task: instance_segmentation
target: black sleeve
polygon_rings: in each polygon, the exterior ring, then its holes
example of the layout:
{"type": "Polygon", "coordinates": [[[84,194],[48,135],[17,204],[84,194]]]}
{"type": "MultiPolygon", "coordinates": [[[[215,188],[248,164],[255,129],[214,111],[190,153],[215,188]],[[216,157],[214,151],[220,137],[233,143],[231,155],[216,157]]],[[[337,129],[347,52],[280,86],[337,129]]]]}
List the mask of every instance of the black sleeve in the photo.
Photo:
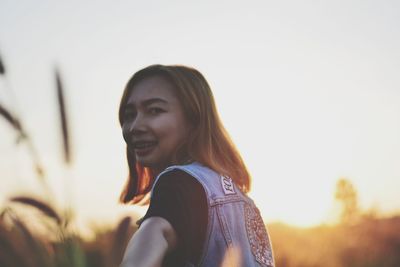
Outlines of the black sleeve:
{"type": "Polygon", "coordinates": [[[164,174],[160,179],[155,186],[149,208],[143,219],[155,216],[161,217],[167,220],[172,226],[176,232],[178,237],[178,243],[177,250],[171,256],[176,258],[176,260],[190,261],[196,263],[200,260],[203,244],[205,239],[208,217],[207,198],[204,190],[201,184],[193,177],[184,171],[178,170],[174,170],[164,174]]]}

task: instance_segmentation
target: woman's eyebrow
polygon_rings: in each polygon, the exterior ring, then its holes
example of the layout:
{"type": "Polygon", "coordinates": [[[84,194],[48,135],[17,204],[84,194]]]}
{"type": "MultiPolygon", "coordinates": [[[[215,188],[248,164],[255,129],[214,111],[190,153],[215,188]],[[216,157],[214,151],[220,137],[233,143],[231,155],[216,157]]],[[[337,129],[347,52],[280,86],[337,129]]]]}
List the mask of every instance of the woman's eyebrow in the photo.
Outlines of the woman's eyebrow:
{"type": "Polygon", "coordinates": [[[160,98],[149,98],[151,99],[147,99],[142,102],[142,105],[147,106],[148,106],[155,103],[160,103],[167,104],[168,102],[167,100],[160,98]]]}
{"type": "MultiPolygon", "coordinates": [[[[168,101],[164,99],[160,98],[149,98],[151,99],[146,99],[139,104],[145,107],[146,107],[152,104],[157,103],[168,104],[168,101]]],[[[132,103],[127,103],[125,107],[125,110],[128,111],[134,110],[136,109],[136,105],[132,103]]]]}

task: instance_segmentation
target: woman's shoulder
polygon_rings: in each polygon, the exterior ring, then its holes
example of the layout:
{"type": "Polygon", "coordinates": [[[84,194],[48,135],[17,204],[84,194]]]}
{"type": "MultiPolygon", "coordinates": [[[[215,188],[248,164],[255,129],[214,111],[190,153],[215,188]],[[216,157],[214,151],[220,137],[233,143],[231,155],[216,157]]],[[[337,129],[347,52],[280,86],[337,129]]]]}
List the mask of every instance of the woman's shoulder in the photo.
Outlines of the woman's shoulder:
{"type": "Polygon", "coordinates": [[[232,179],[224,175],[222,175],[207,166],[197,162],[194,162],[186,165],[176,165],[166,168],[157,178],[154,183],[152,192],[154,192],[159,183],[164,184],[170,184],[166,186],[177,185],[181,188],[188,187],[185,189],[189,190],[193,187],[202,187],[208,199],[222,197],[229,195],[236,195],[237,190],[232,179]]]}
{"type": "Polygon", "coordinates": [[[153,185],[151,196],[153,198],[160,194],[167,195],[173,195],[177,196],[183,200],[183,201],[190,200],[194,197],[198,196],[202,199],[207,199],[207,185],[204,184],[204,182],[194,175],[187,171],[182,169],[176,168],[177,169],[172,169],[166,172],[161,173],[153,185]]]}
{"type": "Polygon", "coordinates": [[[167,183],[167,179],[169,184],[181,184],[184,186],[188,186],[201,185],[196,169],[197,168],[201,168],[199,163],[193,162],[185,165],[174,165],[168,167],[157,176],[153,185],[152,192],[158,184],[162,184],[167,183]]]}
{"type": "Polygon", "coordinates": [[[163,187],[197,187],[201,186],[200,182],[192,175],[191,174],[180,169],[174,169],[167,172],[162,173],[158,179],[157,178],[157,183],[154,188],[155,191],[159,186],[163,187]]]}

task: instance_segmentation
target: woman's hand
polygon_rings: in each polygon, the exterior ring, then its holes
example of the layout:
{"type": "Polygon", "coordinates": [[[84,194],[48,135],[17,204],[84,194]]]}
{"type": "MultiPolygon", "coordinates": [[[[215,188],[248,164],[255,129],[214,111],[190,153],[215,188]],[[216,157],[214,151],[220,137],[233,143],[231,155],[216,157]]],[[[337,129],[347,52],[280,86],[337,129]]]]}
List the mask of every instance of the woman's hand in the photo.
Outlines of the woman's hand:
{"type": "Polygon", "coordinates": [[[143,222],[140,227],[135,233],[128,244],[120,267],[160,267],[166,254],[176,248],[177,240],[177,236],[175,231],[169,222],[163,218],[159,217],[150,217],[143,222]]]}

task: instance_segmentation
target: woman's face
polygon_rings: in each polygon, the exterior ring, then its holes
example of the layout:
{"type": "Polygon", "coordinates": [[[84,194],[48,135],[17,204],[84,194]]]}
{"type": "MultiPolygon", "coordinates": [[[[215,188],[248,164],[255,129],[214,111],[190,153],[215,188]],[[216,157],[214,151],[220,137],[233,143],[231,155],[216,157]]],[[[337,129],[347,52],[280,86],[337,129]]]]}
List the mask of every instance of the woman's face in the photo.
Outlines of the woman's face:
{"type": "Polygon", "coordinates": [[[123,135],[129,149],[135,156],[138,163],[145,167],[149,167],[156,172],[162,171],[165,167],[169,166],[176,150],[186,137],[189,129],[181,103],[175,95],[171,84],[164,78],[160,76],[155,76],[144,79],[136,84],[128,97],[122,127],[123,135]]]}

